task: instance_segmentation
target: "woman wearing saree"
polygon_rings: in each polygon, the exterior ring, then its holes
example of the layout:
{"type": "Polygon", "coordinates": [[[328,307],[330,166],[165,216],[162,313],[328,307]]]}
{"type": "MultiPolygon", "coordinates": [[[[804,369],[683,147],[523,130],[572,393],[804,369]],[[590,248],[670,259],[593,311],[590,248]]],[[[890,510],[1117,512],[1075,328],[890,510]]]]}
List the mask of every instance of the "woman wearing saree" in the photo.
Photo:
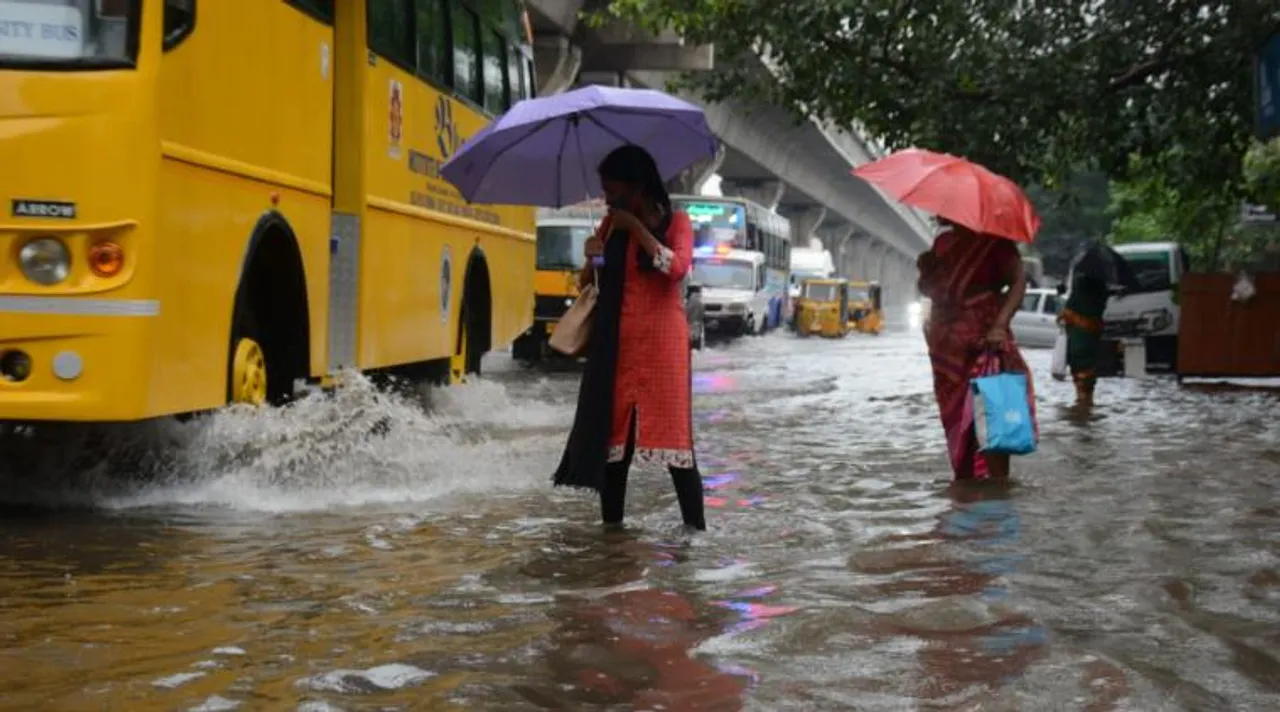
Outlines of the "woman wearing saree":
{"type": "Polygon", "coordinates": [[[561,463],[554,476],[555,484],[591,488],[600,492],[603,522],[607,525],[621,525],[630,462],[667,466],[673,481],[685,525],[698,530],[705,530],[703,487],[694,456],[692,432],[690,348],[682,281],[692,266],[693,229],[687,214],[674,211],[651,155],[639,146],[623,146],[607,156],[598,169],[610,211],[584,249],[589,258],[604,258],[599,269],[589,259],[579,279],[580,286],[596,284],[598,296],[592,319],[592,331],[574,422],[561,463]]]}
{"type": "Polygon", "coordinates": [[[1028,385],[1028,399],[1034,424],[1035,419],[1034,392],[1029,371],[1011,335],[1008,325],[1026,293],[1026,281],[1019,252],[1012,241],[981,234],[949,221],[939,220],[949,230],[938,236],[930,250],[921,255],[917,262],[920,273],[919,291],[931,300],[931,310],[925,332],[932,366],[935,391],[955,479],[966,480],[1009,477],[1010,455],[980,453],[975,434],[970,394],[970,380],[982,374],[987,359],[998,358],[1001,371],[1026,374],[1028,385]]]}

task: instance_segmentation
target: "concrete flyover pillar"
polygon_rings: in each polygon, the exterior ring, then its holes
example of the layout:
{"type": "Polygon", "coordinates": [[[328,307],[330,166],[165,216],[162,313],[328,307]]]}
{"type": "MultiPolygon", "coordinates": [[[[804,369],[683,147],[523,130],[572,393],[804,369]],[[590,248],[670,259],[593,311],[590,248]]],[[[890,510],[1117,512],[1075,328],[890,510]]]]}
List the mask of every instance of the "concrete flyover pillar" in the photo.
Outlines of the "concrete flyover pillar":
{"type": "Polygon", "coordinates": [[[582,64],[582,51],[565,36],[557,35],[538,35],[534,41],[534,56],[537,78],[537,96],[548,96],[560,93],[572,87],[577,80],[582,64]]]}
{"type": "Polygon", "coordinates": [[[857,233],[851,240],[847,249],[847,258],[849,273],[853,279],[864,280],[870,279],[869,274],[869,253],[873,240],[864,233],[857,233]]]}
{"type": "Polygon", "coordinates": [[[889,249],[884,243],[873,239],[868,254],[868,279],[884,283],[885,270],[889,249]]]}
{"type": "Polygon", "coordinates": [[[755,202],[772,211],[776,210],[786,192],[786,184],[780,180],[734,180],[726,179],[721,181],[721,191],[725,196],[740,197],[755,202]]]}
{"type": "Polygon", "coordinates": [[[791,218],[792,232],[792,246],[806,247],[810,246],[813,240],[820,240],[817,230],[821,225],[826,215],[826,206],[816,205],[805,209],[791,218]]]}
{"type": "Polygon", "coordinates": [[[821,232],[823,242],[830,251],[838,274],[845,277],[853,276],[847,265],[847,255],[850,251],[850,245],[856,228],[851,223],[844,223],[824,228],[821,232]]]}
{"type": "Polygon", "coordinates": [[[719,143],[716,154],[709,159],[701,160],[679,174],[667,184],[668,191],[673,193],[698,195],[709,178],[718,171],[724,160],[726,150],[724,144],[719,143]]]}

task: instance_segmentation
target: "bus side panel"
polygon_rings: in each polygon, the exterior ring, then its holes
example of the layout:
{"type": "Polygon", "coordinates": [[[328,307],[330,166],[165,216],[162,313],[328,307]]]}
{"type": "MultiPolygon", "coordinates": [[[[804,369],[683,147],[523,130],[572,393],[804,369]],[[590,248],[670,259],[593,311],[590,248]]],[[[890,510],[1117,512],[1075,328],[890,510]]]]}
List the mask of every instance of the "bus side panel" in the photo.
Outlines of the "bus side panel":
{"type": "Polygon", "coordinates": [[[508,343],[532,320],[534,252],[534,213],[532,208],[469,205],[438,173],[441,164],[461,142],[484,126],[489,119],[470,106],[449,96],[379,57],[367,75],[365,99],[365,130],[367,206],[361,245],[359,316],[359,364],[366,369],[446,358],[454,353],[468,259],[474,249],[481,249],[489,267],[492,292],[492,334],[495,347],[508,343]],[[399,111],[392,111],[392,97],[398,97],[399,111]]]}
{"type": "Polygon", "coordinates": [[[288,221],[298,241],[306,277],[313,376],[323,372],[326,340],[328,242],[331,189],[333,73],[331,29],[287,4],[237,0],[202,3],[195,32],[162,58],[160,118],[163,160],[159,207],[160,236],[156,259],[163,269],[159,289],[165,305],[155,345],[156,368],[152,376],[153,409],[163,413],[212,407],[225,402],[225,380],[234,300],[250,238],[261,217],[275,209],[288,221]]]}
{"type": "Polygon", "coordinates": [[[481,239],[481,246],[488,258],[492,295],[492,348],[499,349],[507,347],[531,325],[534,310],[536,246],[535,242],[504,235],[491,235],[481,239]]]}

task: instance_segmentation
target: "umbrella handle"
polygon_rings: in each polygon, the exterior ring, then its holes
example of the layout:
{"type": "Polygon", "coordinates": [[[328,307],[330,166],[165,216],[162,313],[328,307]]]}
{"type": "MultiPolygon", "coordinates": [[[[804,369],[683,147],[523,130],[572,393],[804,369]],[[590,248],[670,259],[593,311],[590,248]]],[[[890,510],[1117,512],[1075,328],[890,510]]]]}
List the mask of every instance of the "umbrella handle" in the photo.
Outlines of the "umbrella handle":
{"type": "MultiPolygon", "coordinates": [[[[579,117],[576,115],[569,120],[574,130],[575,143],[578,149],[579,163],[582,174],[584,193],[586,193],[586,200],[590,200],[589,191],[585,188],[588,184],[588,172],[583,157],[584,156],[581,145],[581,135],[578,129],[579,123],[579,117]]],[[[605,265],[604,255],[595,255],[590,258],[591,265],[597,270],[596,279],[598,283],[599,277],[599,270],[605,265]]]]}

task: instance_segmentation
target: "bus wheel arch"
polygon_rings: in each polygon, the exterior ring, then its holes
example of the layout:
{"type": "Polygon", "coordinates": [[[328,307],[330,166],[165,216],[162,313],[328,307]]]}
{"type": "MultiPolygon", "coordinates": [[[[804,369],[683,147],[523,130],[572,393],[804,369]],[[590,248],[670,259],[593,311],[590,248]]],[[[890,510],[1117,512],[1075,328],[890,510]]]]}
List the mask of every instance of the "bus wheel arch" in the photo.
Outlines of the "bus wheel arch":
{"type": "Polygon", "coordinates": [[[257,222],[247,244],[233,303],[228,347],[227,402],[284,403],[293,393],[294,380],[308,376],[310,359],[310,326],[305,271],[296,235],[285,218],[276,211],[268,211],[257,222]],[[264,382],[259,386],[254,384],[257,378],[264,382]]]}
{"type": "Polygon", "coordinates": [[[479,374],[481,369],[481,358],[492,348],[492,281],[487,259],[482,248],[477,245],[470,251],[465,268],[457,328],[455,334],[453,355],[450,361],[450,381],[454,383],[462,382],[468,374],[479,374]]]}

